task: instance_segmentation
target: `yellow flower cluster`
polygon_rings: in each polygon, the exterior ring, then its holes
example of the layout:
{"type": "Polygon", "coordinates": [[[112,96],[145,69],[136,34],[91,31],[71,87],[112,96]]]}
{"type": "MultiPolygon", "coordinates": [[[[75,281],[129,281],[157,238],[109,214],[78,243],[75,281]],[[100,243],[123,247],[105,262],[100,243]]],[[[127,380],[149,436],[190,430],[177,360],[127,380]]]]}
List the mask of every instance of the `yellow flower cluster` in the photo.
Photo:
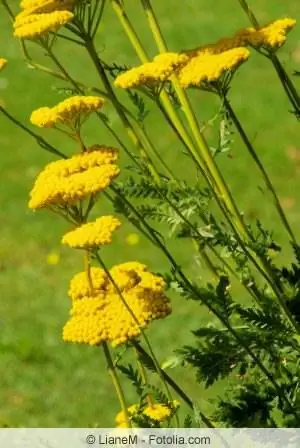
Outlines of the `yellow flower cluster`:
{"type": "Polygon", "coordinates": [[[48,32],[56,30],[73,19],[73,14],[71,11],[74,5],[74,0],[23,0],[20,5],[22,10],[15,18],[13,26],[14,26],[14,36],[21,38],[26,38],[31,39],[48,33],[48,32]]]}
{"type": "Polygon", "coordinates": [[[14,36],[23,39],[33,39],[44,35],[52,31],[56,31],[56,30],[70,22],[73,18],[73,13],[69,11],[63,11],[55,11],[50,13],[32,14],[26,15],[22,17],[18,17],[14,23],[14,36]]]}
{"type": "Polygon", "coordinates": [[[118,152],[114,149],[95,145],[82,154],[76,155],[68,159],[56,161],[47,165],[37,178],[30,194],[29,208],[38,209],[53,205],[72,204],[92,194],[98,193],[108,186],[114,178],[118,176],[120,170],[114,163],[117,157],[118,152]]]}
{"type": "Polygon", "coordinates": [[[3,58],[0,58],[0,71],[4,69],[5,68],[7,64],[7,60],[3,58]]]}
{"type": "Polygon", "coordinates": [[[167,316],[171,311],[169,300],[164,294],[164,284],[163,279],[149,272],[146,266],[134,261],[114,266],[110,271],[113,283],[101,268],[91,268],[89,275],[85,272],[77,274],[70,283],[69,294],[72,301],[71,317],[63,329],[63,339],[69,342],[82,343],[97,345],[104,341],[110,342],[114,347],[140,335],[141,329],[146,327],[151,321],[167,316]],[[122,293],[123,300],[117,292],[114,283],[122,293]]]}
{"type": "Polygon", "coordinates": [[[116,218],[112,216],[102,216],[94,221],[84,224],[69,232],[64,235],[62,239],[62,243],[67,245],[73,248],[86,249],[90,249],[94,248],[111,243],[112,235],[117,228],[121,225],[120,221],[116,218]]]}
{"type": "MultiPolygon", "coordinates": [[[[157,404],[147,405],[144,409],[140,409],[137,404],[131,406],[127,409],[128,415],[131,418],[137,415],[144,415],[148,417],[152,420],[157,423],[161,423],[167,420],[171,416],[172,412],[171,406],[167,406],[166,404],[155,403],[157,404]]],[[[126,423],[125,416],[123,410],[117,414],[115,419],[116,425],[117,423],[117,428],[126,428],[126,423]]],[[[172,405],[174,410],[178,407],[180,403],[176,400],[174,400],[172,405]]]]}
{"type": "Polygon", "coordinates": [[[172,74],[180,67],[184,65],[189,59],[185,54],[171,53],[164,53],[155,57],[152,62],[145,63],[126,72],[118,76],[115,81],[115,86],[127,89],[137,87],[141,85],[152,85],[163,82],[169,79],[172,74]]]}
{"type": "Polygon", "coordinates": [[[31,123],[39,127],[51,128],[58,124],[72,125],[72,123],[80,118],[85,118],[90,114],[100,109],[106,101],[103,98],[95,96],[73,96],[61,102],[57,105],[51,108],[45,107],[40,108],[32,112],[30,119],[31,123]]]}
{"type": "Polygon", "coordinates": [[[213,54],[205,51],[190,59],[190,61],[179,71],[179,80],[182,87],[185,88],[193,86],[200,86],[205,83],[210,83],[219,80],[225,72],[232,72],[238,68],[242,63],[248,59],[250,52],[244,48],[235,48],[218,54],[213,54]]]}

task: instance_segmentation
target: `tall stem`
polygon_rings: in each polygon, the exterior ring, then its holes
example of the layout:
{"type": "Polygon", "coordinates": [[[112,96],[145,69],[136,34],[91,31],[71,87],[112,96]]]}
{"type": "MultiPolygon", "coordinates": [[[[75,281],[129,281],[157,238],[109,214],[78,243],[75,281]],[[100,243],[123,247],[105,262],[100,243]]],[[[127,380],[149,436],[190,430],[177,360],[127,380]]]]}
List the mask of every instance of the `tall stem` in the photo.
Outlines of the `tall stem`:
{"type": "MultiPolygon", "coordinates": [[[[132,426],[130,422],[128,411],[128,407],[126,403],[125,396],[120,382],[117,375],[116,369],[111,356],[107,343],[104,341],[102,345],[104,353],[107,363],[108,371],[110,375],[115,389],[124,415],[125,423],[127,428],[131,428],[132,426]]],[[[93,294],[94,290],[91,273],[90,258],[90,252],[85,250],[84,259],[84,264],[88,282],[90,293],[93,294]]]]}
{"type": "MultiPolygon", "coordinates": [[[[288,97],[296,112],[300,113],[300,97],[293,83],[288,75],[285,71],[277,55],[273,52],[269,52],[268,57],[271,61],[276,71],[284,89],[288,97]]],[[[260,25],[256,17],[248,4],[247,0],[238,0],[242,8],[248,17],[250,21],[255,29],[259,29],[260,25]]]]}
{"type": "Polygon", "coordinates": [[[128,407],[126,402],[124,393],[116,371],[116,369],[111,356],[108,346],[106,342],[102,343],[103,350],[107,364],[108,371],[110,375],[118,397],[124,417],[126,426],[128,428],[132,428],[132,424],[131,424],[128,412],[128,407]]]}
{"type": "Polygon", "coordinates": [[[157,171],[149,155],[146,151],[137,134],[127,118],[113,90],[107,77],[104,69],[100,61],[92,39],[88,35],[84,36],[85,40],[85,45],[87,50],[103,84],[108,95],[110,100],[119,116],[124,127],[129,136],[136,146],[147,164],[148,168],[156,182],[160,184],[160,176],[157,171]]]}
{"type": "Polygon", "coordinates": [[[284,226],[294,244],[298,244],[289,223],[282,208],[275,189],[264,167],[264,166],[250,141],[240,121],[234,111],[229,100],[225,94],[222,98],[224,105],[229,116],[233,122],[251,156],[255,162],[261,173],[264,179],[266,185],[273,197],[276,208],[284,226]]]}
{"type": "MultiPolygon", "coordinates": [[[[159,364],[151,345],[149,340],[144,330],[141,326],[135,314],[127,303],[124,297],[122,292],[111,275],[105,264],[102,259],[96,251],[95,253],[96,259],[105,272],[109,280],[113,286],[116,292],[120,298],[123,304],[138,327],[143,338],[151,354],[152,359],[155,364],[156,371],[163,384],[165,388],[168,399],[169,399],[170,405],[173,409],[173,399],[170,390],[161,373],[159,364]]],[[[176,421],[178,419],[177,413],[175,414],[176,421]]]]}
{"type": "MultiPolygon", "coordinates": [[[[249,257],[250,252],[243,243],[243,239],[249,243],[253,243],[254,239],[244,222],[236,204],[226,183],[218,167],[215,162],[205,139],[199,127],[199,125],[186,93],[181,86],[175,74],[171,79],[182,106],[184,112],[200,151],[200,156],[204,162],[204,170],[210,174],[219,190],[220,196],[220,202],[224,202],[225,207],[220,207],[229,222],[231,217],[235,230],[240,234],[243,248],[249,257]],[[228,210],[230,216],[228,217],[225,208],[228,210]]],[[[259,270],[268,281],[274,292],[281,304],[282,308],[285,308],[285,313],[291,324],[298,332],[299,328],[288,309],[286,305],[285,300],[282,296],[281,286],[279,281],[274,274],[273,270],[267,259],[258,255],[254,252],[250,259],[251,259],[259,270]]],[[[151,5],[150,0],[141,0],[143,6],[145,10],[152,33],[156,42],[157,46],[161,52],[167,52],[168,50],[158,22],[151,5]]]]}

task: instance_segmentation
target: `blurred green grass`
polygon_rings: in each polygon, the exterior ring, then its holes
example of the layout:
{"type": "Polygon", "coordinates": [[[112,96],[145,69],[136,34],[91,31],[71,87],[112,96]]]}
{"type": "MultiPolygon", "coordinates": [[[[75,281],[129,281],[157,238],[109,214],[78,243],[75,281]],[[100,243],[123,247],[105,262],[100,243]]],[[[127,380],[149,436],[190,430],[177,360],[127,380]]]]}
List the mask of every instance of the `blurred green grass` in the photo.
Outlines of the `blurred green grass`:
{"type": "MultiPolygon", "coordinates": [[[[67,290],[70,277],[83,268],[80,255],[60,246],[60,239],[67,226],[47,212],[33,213],[27,209],[28,194],[36,175],[43,165],[52,159],[50,154],[45,153],[25,134],[0,115],[1,170],[0,205],[1,232],[0,237],[0,357],[1,373],[0,396],[0,425],[31,427],[61,427],[112,426],[118,404],[107,376],[101,352],[96,348],[66,345],[61,342],[61,329],[68,315],[69,306],[67,290]],[[54,251],[60,255],[59,265],[47,265],[47,255],[54,251]]],[[[289,111],[289,105],[272,68],[266,60],[253,53],[250,59],[240,70],[234,82],[231,94],[232,103],[240,115],[278,190],[290,221],[298,236],[300,219],[298,190],[300,166],[299,125],[289,111]]],[[[191,0],[184,2],[161,0],[154,4],[171,51],[195,47],[231,34],[248,23],[236,0],[191,0]]],[[[0,77],[0,102],[17,118],[27,123],[32,110],[43,105],[53,105],[62,98],[56,88],[64,84],[43,74],[27,68],[23,61],[18,42],[13,39],[9,21],[1,8],[0,21],[0,56],[9,59],[9,65],[0,77]]],[[[258,217],[275,232],[276,239],[285,245],[287,258],[289,254],[287,241],[269,198],[260,191],[262,182],[236,135],[231,158],[222,157],[220,163],[228,181],[246,215],[251,219],[258,217]]],[[[166,321],[154,323],[148,332],[161,361],[170,355],[173,349],[192,340],[190,331],[208,320],[207,314],[195,304],[174,297],[174,313],[166,321]]],[[[137,59],[107,2],[103,24],[98,31],[98,48],[104,60],[121,64],[137,64],[137,59]]],[[[114,245],[105,251],[108,264],[136,259],[146,263],[155,271],[166,270],[167,264],[160,254],[142,238],[137,246],[128,246],[125,238],[133,229],[125,224],[114,240],[114,245]]],[[[59,47],[58,54],[75,78],[93,85],[99,85],[96,75],[81,49],[74,49],[64,42],[59,47]]],[[[175,169],[180,170],[176,140],[165,128],[158,115],[153,111],[147,119],[147,126],[156,143],[158,149],[175,169]]],[[[300,19],[300,5],[297,0],[275,4],[270,0],[254,0],[251,4],[262,22],[288,15],[300,19]]],[[[211,410],[209,399],[222,391],[222,385],[208,392],[200,385],[195,383],[193,373],[189,371],[173,372],[186,390],[194,395],[205,410],[211,410]]],[[[280,57],[290,73],[300,66],[300,52],[299,29],[295,29],[280,52],[280,57]]],[[[156,51],[137,0],[126,0],[128,11],[150,53],[154,56],[156,51]]],[[[210,95],[201,93],[194,96],[193,101],[201,122],[210,118],[217,112],[218,104],[210,95]]],[[[184,268],[198,275],[204,275],[201,269],[195,266],[191,248],[169,241],[170,246],[184,268]]],[[[98,122],[91,120],[84,130],[87,143],[115,144],[113,140],[98,122]]],[[[68,141],[55,133],[45,130],[42,135],[70,155],[73,149],[68,141]]],[[[109,118],[116,132],[129,144],[113,110],[107,107],[109,118]]],[[[99,215],[108,208],[105,203],[97,208],[99,215]]],[[[11,1],[12,7],[16,12],[18,1],[11,1]]],[[[135,398],[129,388],[129,400],[135,398]]],[[[49,63],[44,56],[37,52],[42,60],[49,63]]]]}

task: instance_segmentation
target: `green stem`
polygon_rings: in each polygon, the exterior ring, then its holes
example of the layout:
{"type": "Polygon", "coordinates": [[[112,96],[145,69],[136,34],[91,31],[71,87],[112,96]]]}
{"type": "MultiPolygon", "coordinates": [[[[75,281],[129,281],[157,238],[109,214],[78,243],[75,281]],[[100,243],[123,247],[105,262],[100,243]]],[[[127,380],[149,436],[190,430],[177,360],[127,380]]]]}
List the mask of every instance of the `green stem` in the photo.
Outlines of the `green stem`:
{"type": "Polygon", "coordinates": [[[36,141],[41,147],[47,151],[52,153],[61,158],[66,159],[67,159],[67,156],[58,150],[50,144],[40,136],[32,131],[18,120],[9,113],[1,106],[0,107],[0,112],[4,115],[11,121],[20,128],[36,140],[36,141]]]}
{"type": "Polygon", "coordinates": [[[264,179],[266,185],[273,197],[276,208],[284,226],[294,244],[298,244],[289,223],[282,208],[275,189],[265,169],[263,164],[259,158],[245,131],[240,121],[234,111],[226,95],[220,97],[223,101],[227,112],[230,118],[233,122],[241,137],[248,151],[255,162],[261,173],[264,179]]]}
{"type": "Polygon", "coordinates": [[[107,364],[108,371],[111,377],[113,385],[114,385],[124,416],[125,422],[127,428],[132,428],[132,424],[131,424],[128,412],[128,407],[125,399],[125,395],[118,377],[115,366],[112,359],[108,346],[106,342],[103,342],[102,345],[104,354],[107,364]]]}
{"type": "MultiPolygon", "coordinates": [[[[158,375],[161,380],[164,387],[171,406],[173,405],[173,399],[168,386],[160,372],[160,367],[149,340],[144,330],[141,326],[135,314],[127,303],[124,297],[122,292],[114,280],[102,259],[96,251],[95,256],[98,262],[105,272],[110,281],[125,307],[138,327],[145,342],[148,348],[152,358],[155,364],[156,371],[158,375]]],[[[175,415],[176,419],[178,419],[177,413],[175,415]]]]}
{"type": "Polygon", "coordinates": [[[132,141],[138,149],[155,181],[159,184],[160,182],[160,176],[157,171],[149,155],[145,150],[137,134],[127,118],[120,103],[119,102],[113,90],[107,77],[104,69],[99,58],[92,39],[88,35],[83,36],[85,42],[85,46],[98,73],[101,80],[110,99],[110,100],[119,116],[123,125],[132,141]]]}
{"type": "MultiPolygon", "coordinates": [[[[267,57],[271,60],[274,67],[277,73],[283,87],[291,103],[295,109],[295,111],[300,112],[300,97],[293,83],[290,78],[285,71],[277,55],[273,52],[269,52],[267,57]]],[[[238,0],[242,8],[248,17],[250,21],[255,29],[259,29],[260,25],[258,21],[253,12],[249,6],[247,0],[238,0]]]]}

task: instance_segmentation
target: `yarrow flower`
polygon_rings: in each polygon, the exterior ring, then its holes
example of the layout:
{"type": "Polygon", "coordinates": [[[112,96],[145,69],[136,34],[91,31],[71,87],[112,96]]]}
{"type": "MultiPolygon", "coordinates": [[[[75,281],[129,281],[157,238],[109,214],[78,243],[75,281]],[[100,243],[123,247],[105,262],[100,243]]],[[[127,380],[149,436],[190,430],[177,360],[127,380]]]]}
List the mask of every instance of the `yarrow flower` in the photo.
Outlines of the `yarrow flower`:
{"type": "Polygon", "coordinates": [[[114,163],[117,157],[118,152],[115,148],[103,147],[95,145],[82,153],[74,156],[68,159],[55,161],[47,165],[37,178],[33,188],[30,193],[29,208],[36,209],[60,205],[70,205],[93,194],[99,193],[109,185],[119,174],[120,170],[114,163]]]}
{"type": "Polygon", "coordinates": [[[33,39],[37,37],[43,36],[51,31],[57,31],[61,27],[65,25],[70,22],[73,18],[73,13],[69,11],[55,11],[50,13],[44,14],[34,14],[26,15],[17,19],[14,24],[14,36],[23,39],[33,39]]]}
{"type": "MultiPolygon", "coordinates": [[[[167,406],[166,404],[157,403],[159,404],[155,404],[149,405],[144,409],[143,414],[150,418],[152,420],[156,422],[163,422],[169,418],[171,416],[172,412],[171,406],[167,406]]],[[[179,402],[175,400],[173,402],[173,409],[175,409],[179,406],[179,402]]]]}
{"type": "MultiPolygon", "coordinates": [[[[143,408],[136,404],[133,405],[128,408],[127,411],[128,414],[131,419],[135,416],[142,415],[146,416],[152,420],[157,423],[161,423],[167,420],[172,414],[173,410],[178,408],[180,403],[176,400],[173,400],[172,406],[164,404],[158,403],[154,403],[143,408]]],[[[117,424],[116,428],[126,428],[126,421],[125,416],[123,410],[117,414],[115,420],[116,424],[117,424]]]]}
{"type": "Polygon", "coordinates": [[[92,345],[98,345],[105,341],[109,342],[115,347],[141,334],[141,329],[147,327],[151,321],[166,317],[171,311],[169,300],[164,294],[164,280],[148,271],[146,266],[136,262],[130,262],[115,266],[109,271],[114,283],[112,283],[110,278],[101,268],[91,268],[89,273],[83,272],[75,275],[70,284],[69,295],[72,300],[71,316],[63,330],[63,339],[69,342],[84,343],[92,345]],[[115,283],[122,294],[122,299],[115,288],[115,283]]]}
{"type": "Polygon", "coordinates": [[[248,59],[250,52],[244,48],[236,48],[217,54],[212,54],[208,52],[199,53],[196,57],[191,58],[189,62],[179,71],[179,79],[181,86],[185,88],[193,86],[200,86],[207,83],[211,83],[217,81],[226,73],[235,71],[242,63],[248,59]]]}
{"type": "Polygon", "coordinates": [[[0,58],[0,71],[4,69],[5,68],[7,64],[7,60],[3,58],[0,58]]]}
{"type": "Polygon", "coordinates": [[[84,224],[74,230],[71,231],[64,235],[62,239],[62,243],[67,245],[73,248],[86,249],[90,249],[94,248],[111,243],[112,235],[117,228],[121,225],[120,221],[116,218],[112,216],[103,216],[90,223],[84,224]]]}
{"type": "Polygon", "coordinates": [[[61,102],[57,105],[51,108],[45,107],[40,108],[32,112],[30,119],[31,123],[39,127],[51,128],[59,124],[70,125],[79,119],[86,119],[88,115],[100,109],[104,105],[105,101],[103,98],[95,96],[73,96],[61,102]]]}
{"type": "Polygon", "coordinates": [[[176,70],[187,62],[189,58],[185,54],[173,53],[164,53],[155,57],[152,62],[148,62],[140,66],[134,68],[118,76],[115,81],[115,86],[127,89],[137,87],[141,85],[154,85],[158,83],[161,83],[169,79],[170,77],[176,70]]]}

